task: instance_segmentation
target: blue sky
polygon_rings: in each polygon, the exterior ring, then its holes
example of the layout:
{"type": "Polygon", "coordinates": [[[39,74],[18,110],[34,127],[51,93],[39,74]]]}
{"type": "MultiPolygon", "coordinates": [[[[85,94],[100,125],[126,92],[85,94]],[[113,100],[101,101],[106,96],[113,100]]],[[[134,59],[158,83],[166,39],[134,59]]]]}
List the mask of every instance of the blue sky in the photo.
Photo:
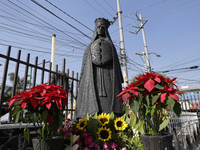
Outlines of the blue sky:
{"type": "MultiPolygon", "coordinates": [[[[94,20],[99,17],[103,17],[111,21],[117,16],[117,0],[67,0],[63,1],[59,0],[37,1],[40,5],[38,5],[32,1],[24,0],[0,0],[0,52],[6,55],[7,45],[12,45],[11,56],[16,58],[18,49],[22,50],[22,60],[26,60],[27,53],[31,54],[31,62],[34,63],[35,56],[38,56],[41,63],[44,58],[48,62],[51,58],[51,36],[56,33],[56,50],[55,63],[59,65],[61,70],[62,59],[65,58],[67,62],[67,68],[76,72],[80,73],[80,69],[82,64],[82,58],[85,48],[90,42],[90,38],[93,34],[93,30],[95,26],[94,20]],[[47,11],[40,6],[45,7],[47,11]]],[[[161,57],[157,57],[153,54],[149,54],[151,66],[155,72],[160,71],[169,71],[164,74],[172,78],[178,77],[178,86],[188,85],[192,88],[196,87],[200,87],[200,68],[194,69],[184,69],[193,66],[200,66],[200,53],[199,49],[200,45],[200,23],[199,19],[200,9],[200,2],[196,0],[120,0],[122,15],[125,49],[128,59],[127,64],[129,81],[135,76],[145,71],[140,68],[144,68],[144,64],[140,56],[135,54],[135,52],[144,53],[144,47],[142,34],[141,30],[137,35],[130,33],[138,30],[132,26],[141,26],[135,15],[135,11],[142,16],[143,20],[148,20],[144,27],[148,50],[149,53],[153,52],[161,55],[161,57]]],[[[109,28],[109,32],[119,55],[120,41],[118,19],[109,28]]],[[[11,61],[9,72],[13,72],[15,64],[11,61]]],[[[3,75],[3,66],[0,66],[0,82],[3,75]]],[[[4,60],[0,58],[0,63],[4,65],[4,60]]],[[[23,72],[19,76],[23,77],[23,72]]]]}

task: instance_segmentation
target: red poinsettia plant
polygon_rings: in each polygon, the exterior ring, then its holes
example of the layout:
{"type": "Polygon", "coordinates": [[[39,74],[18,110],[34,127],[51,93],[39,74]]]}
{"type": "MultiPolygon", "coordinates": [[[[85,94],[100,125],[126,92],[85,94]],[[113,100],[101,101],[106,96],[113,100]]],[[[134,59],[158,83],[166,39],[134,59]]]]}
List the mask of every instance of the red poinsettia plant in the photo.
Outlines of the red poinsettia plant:
{"type": "Polygon", "coordinates": [[[129,102],[129,105],[131,110],[134,114],[137,119],[136,119],[135,123],[135,127],[139,128],[140,133],[149,133],[152,135],[158,135],[162,133],[161,131],[168,125],[169,121],[169,117],[165,115],[163,115],[164,110],[170,110],[174,112],[177,116],[178,117],[180,117],[181,113],[181,106],[179,102],[179,94],[183,94],[185,93],[181,92],[175,84],[177,82],[176,79],[177,78],[171,79],[161,74],[155,73],[149,73],[147,72],[134,78],[133,82],[127,87],[118,95],[119,99],[122,98],[123,102],[124,100],[124,105],[129,102]]]}
{"type": "MultiPolygon", "coordinates": [[[[67,100],[66,102],[67,95],[66,91],[60,86],[57,86],[53,84],[49,85],[46,83],[44,84],[38,85],[34,87],[33,87],[28,91],[21,92],[21,93],[17,92],[17,94],[8,100],[6,101],[10,101],[9,106],[9,108],[14,105],[12,109],[12,115],[15,122],[15,124],[19,122],[20,126],[24,121],[27,123],[32,123],[35,127],[38,137],[41,138],[45,139],[49,136],[55,135],[56,134],[59,127],[62,127],[63,123],[63,118],[62,107],[67,106],[67,100]],[[25,112],[25,117],[23,120],[23,112],[25,112]],[[41,132],[38,132],[38,128],[39,130],[41,132]]],[[[25,128],[24,133],[27,137],[28,139],[29,137],[29,133],[28,128],[25,128]]]]}

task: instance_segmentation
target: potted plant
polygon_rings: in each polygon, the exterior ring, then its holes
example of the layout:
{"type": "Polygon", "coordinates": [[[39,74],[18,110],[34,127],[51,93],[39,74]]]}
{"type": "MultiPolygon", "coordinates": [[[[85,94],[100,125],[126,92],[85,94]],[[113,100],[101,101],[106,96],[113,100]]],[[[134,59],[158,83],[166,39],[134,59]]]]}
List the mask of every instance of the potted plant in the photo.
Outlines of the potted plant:
{"type": "Polygon", "coordinates": [[[161,74],[155,73],[150,73],[146,72],[146,73],[134,78],[133,82],[127,87],[118,95],[119,99],[122,98],[125,104],[129,103],[130,109],[134,114],[133,116],[137,117],[139,121],[136,121],[134,126],[138,128],[141,134],[141,138],[143,142],[144,150],[151,149],[155,149],[164,150],[165,148],[170,149],[172,145],[172,135],[163,135],[162,130],[168,125],[169,121],[169,117],[163,114],[163,110],[172,110],[179,118],[181,114],[181,106],[179,102],[179,98],[177,94],[185,94],[179,90],[175,84],[176,82],[176,78],[172,79],[168,78],[161,74]],[[170,143],[162,143],[165,138],[170,143]],[[150,138],[155,141],[149,142],[150,138]],[[160,141],[160,144],[154,142],[156,141],[160,141]],[[147,132],[149,134],[143,134],[147,132]],[[160,139],[154,139],[158,137],[160,139]]]}
{"type": "MultiPolygon", "coordinates": [[[[47,145],[48,141],[51,145],[55,145],[50,139],[54,138],[55,140],[57,144],[58,140],[60,140],[55,138],[56,137],[58,128],[63,126],[63,120],[62,107],[67,106],[67,100],[66,102],[67,95],[66,91],[60,86],[56,86],[53,84],[49,85],[46,83],[31,88],[29,91],[17,92],[17,94],[8,100],[6,101],[10,101],[9,105],[9,109],[12,105],[13,106],[12,111],[12,115],[15,123],[19,122],[20,126],[20,128],[23,122],[23,111],[25,111],[25,122],[28,123],[32,123],[35,128],[38,138],[32,140],[33,143],[34,149],[40,149],[34,146],[34,142],[37,145],[47,145]],[[37,144],[40,143],[42,144],[37,144]]],[[[27,138],[29,141],[29,131],[27,127],[24,130],[24,134],[27,138]]],[[[56,149],[60,149],[57,146],[56,149]]]]}
{"type": "Polygon", "coordinates": [[[128,117],[128,113],[126,113],[121,117],[116,118],[115,119],[114,114],[113,112],[111,113],[104,113],[97,115],[97,113],[93,116],[92,117],[89,113],[85,118],[83,118],[78,121],[74,120],[73,123],[69,124],[67,123],[63,128],[59,129],[60,133],[64,136],[65,140],[64,139],[67,149],[68,150],[78,150],[76,149],[83,150],[87,150],[91,149],[98,150],[102,150],[100,149],[107,150],[111,149],[118,150],[132,150],[134,147],[134,142],[133,138],[135,134],[133,129],[132,124],[134,124],[134,118],[130,117],[128,117]]]}

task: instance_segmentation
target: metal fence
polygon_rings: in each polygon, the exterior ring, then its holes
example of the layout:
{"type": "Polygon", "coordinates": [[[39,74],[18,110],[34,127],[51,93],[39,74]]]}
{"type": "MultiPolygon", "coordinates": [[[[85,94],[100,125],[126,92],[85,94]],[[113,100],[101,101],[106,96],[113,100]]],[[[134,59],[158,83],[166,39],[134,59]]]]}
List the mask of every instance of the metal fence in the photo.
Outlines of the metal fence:
{"type": "MultiPolygon", "coordinates": [[[[70,78],[69,73],[69,69],[65,70],[66,65],[66,61],[67,60],[63,59],[62,66],[62,71],[58,71],[58,66],[57,64],[54,71],[51,70],[52,66],[52,63],[49,63],[49,69],[45,69],[45,60],[43,60],[42,65],[42,67],[38,66],[38,57],[35,58],[35,63],[33,64],[30,63],[30,55],[28,52],[26,59],[26,61],[23,61],[20,59],[21,55],[21,50],[18,51],[17,59],[10,56],[11,50],[11,46],[8,46],[7,52],[7,56],[0,53],[0,58],[5,60],[4,68],[1,86],[0,99],[0,116],[2,116],[2,109],[8,107],[8,104],[5,104],[6,99],[5,96],[5,91],[7,87],[6,82],[8,76],[8,72],[10,61],[15,62],[15,69],[14,76],[13,85],[14,86],[10,87],[12,91],[10,95],[11,97],[15,95],[16,91],[18,77],[19,69],[24,66],[24,77],[23,86],[21,87],[21,91],[27,90],[30,86],[34,86],[37,84],[43,84],[44,80],[48,80],[48,84],[52,84],[63,86],[63,87],[66,91],[69,97],[65,100],[67,101],[69,105],[62,111],[65,112],[65,118],[69,117],[72,118],[73,116],[73,111],[74,99],[76,99],[78,91],[78,81],[79,83],[78,77],[78,73],[76,73],[76,77],[74,77],[74,71],[72,71],[71,76],[70,78]],[[33,79],[32,81],[28,83],[28,72],[32,71],[33,68],[33,79]],[[41,74],[39,78],[37,72],[41,70],[41,74]],[[40,78],[40,80],[41,81],[36,83],[36,79],[40,78]],[[5,105],[3,105],[4,102],[5,105]]],[[[11,121],[11,112],[10,114],[9,121],[11,121]]],[[[22,73],[21,70],[20,73],[22,73]]]]}

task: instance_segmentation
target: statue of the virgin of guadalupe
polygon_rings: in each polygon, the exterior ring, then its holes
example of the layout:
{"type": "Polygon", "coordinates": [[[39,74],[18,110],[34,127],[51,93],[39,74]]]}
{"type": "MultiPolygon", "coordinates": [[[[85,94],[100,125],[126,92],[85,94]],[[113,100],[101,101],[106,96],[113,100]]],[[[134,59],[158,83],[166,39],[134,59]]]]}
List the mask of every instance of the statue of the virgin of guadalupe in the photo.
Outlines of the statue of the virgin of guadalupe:
{"type": "Polygon", "coordinates": [[[93,37],[90,43],[86,49],[84,53],[81,71],[80,77],[79,88],[75,111],[75,118],[77,119],[86,117],[87,113],[93,115],[97,112],[98,114],[103,113],[109,113],[114,112],[116,117],[123,115],[122,99],[118,100],[117,95],[122,91],[122,87],[123,79],[120,65],[117,53],[112,41],[108,32],[108,27],[110,26],[110,22],[103,18],[97,18],[95,21],[95,27],[93,37]]]}

